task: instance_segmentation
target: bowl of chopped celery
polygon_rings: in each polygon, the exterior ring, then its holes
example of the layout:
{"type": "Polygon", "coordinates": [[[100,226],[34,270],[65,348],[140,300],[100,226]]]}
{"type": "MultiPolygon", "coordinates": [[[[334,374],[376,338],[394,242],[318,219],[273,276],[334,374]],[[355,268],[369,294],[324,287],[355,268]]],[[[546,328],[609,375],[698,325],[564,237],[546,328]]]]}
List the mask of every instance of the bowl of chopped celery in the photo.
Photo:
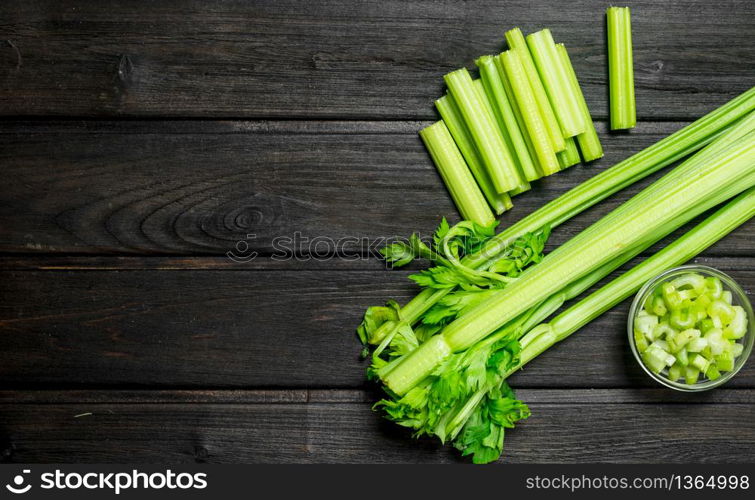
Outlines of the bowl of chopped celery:
{"type": "Polygon", "coordinates": [[[682,391],[703,391],[722,385],[739,371],[751,353],[755,333],[753,329],[753,310],[747,293],[729,276],[715,269],[700,265],[689,265],[668,270],[645,284],[637,294],[631,306],[628,324],[629,343],[636,359],[650,376],[665,386],[682,391]]]}

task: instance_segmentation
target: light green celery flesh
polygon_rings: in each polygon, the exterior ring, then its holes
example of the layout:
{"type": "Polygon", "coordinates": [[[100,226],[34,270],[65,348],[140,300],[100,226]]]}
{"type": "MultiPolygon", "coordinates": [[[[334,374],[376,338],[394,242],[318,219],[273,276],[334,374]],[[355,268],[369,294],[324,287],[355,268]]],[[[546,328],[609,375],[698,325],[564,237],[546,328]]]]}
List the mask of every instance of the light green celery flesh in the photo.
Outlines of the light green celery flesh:
{"type": "Polygon", "coordinates": [[[722,238],[755,215],[755,189],[750,188],[683,236],[640,264],[595,292],[557,316],[543,330],[541,335],[534,333],[521,353],[519,365],[507,372],[506,377],[516,371],[552,345],[562,340],[634,293],[649,279],[668,269],[682,264],[722,238]]]}
{"type": "MultiPolygon", "coordinates": [[[[729,130],[730,126],[755,109],[755,86],[731,101],[642,151],[628,158],[579,185],[520,220],[491,239],[480,251],[463,259],[462,264],[472,268],[485,268],[518,237],[548,225],[554,227],[618,191],[651,174],[702,147],[729,130]]],[[[424,313],[454,289],[424,289],[401,309],[401,318],[413,324],[424,313]]],[[[391,324],[383,324],[375,335],[377,342],[392,330],[391,324]]]]}
{"type": "Polygon", "coordinates": [[[526,40],[541,79],[545,87],[547,95],[558,120],[564,138],[575,136],[585,131],[585,125],[583,117],[580,111],[576,96],[569,81],[567,72],[557,51],[556,46],[549,29],[544,29],[527,36],[526,40]]]}
{"type": "MultiPolygon", "coordinates": [[[[755,167],[751,159],[755,150],[755,133],[749,135],[702,166],[692,158],[547,256],[536,266],[527,270],[499,295],[491,297],[446,327],[437,337],[443,338],[449,349],[454,352],[466,349],[515,317],[557,291],[561,283],[569,283],[609,261],[639,242],[644,240],[675,218],[690,211],[697,201],[711,199],[719,192],[728,188],[748,189],[755,167]]],[[[431,373],[425,368],[434,364],[427,358],[440,351],[430,352],[421,346],[403,360],[384,380],[387,386],[399,395],[431,373]]],[[[443,358],[434,360],[436,365],[443,358]]]]}
{"type": "Polygon", "coordinates": [[[489,55],[478,58],[476,62],[485,91],[492,106],[498,122],[503,132],[507,136],[512,153],[515,155],[519,169],[527,181],[533,181],[540,177],[533,163],[515,116],[496,66],[494,57],[489,55]]]}
{"type": "Polygon", "coordinates": [[[536,151],[529,135],[527,132],[527,127],[508,78],[505,73],[500,56],[494,58],[495,65],[504,88],[507,97],[510,104],[518,126],[527,148],[530,159],[532,162],[539,179],[544,175],[538,161],[536,151]]]}
{"type": "Polygon", "coordinates": [[[566,147],[563,151],[556,153],[556,154],[561,170],[577,164],[580,162],[580,157],[576,142],[573,137],[566,138],[566,147]]]}
{"type": "Polygon", "coordinates": [[[481,79],[474,79],[473,83],[481,104],[492,121],[496,126],[497,131],[511,157],[513,166],[513,171],[516,179],[517,185],[512,191],[522,188],[524,183],[526,182],[525,177],[518,163],[511,139],[505,128],[503,123],[496,114],[492,103],[489,99],[481,79]]]}
{"type": "Polygon", "coordinates": [[[420,135],[428,150],[443,180],[463,218],[484,225],[491,224],[495,219],[482,193],[476,183],[449,131],[443,121],[439,121],[420,131],[420,135]]]}
{"type": "Polygon", "coordinates": [[[634,85],[630,11],[628,7],[609,7],[606,12],[607,19],[609,82],[610,122],[612,130],[633,128],[636,123],[636,114],[634,85]]]}
{"type": "Polygon", "coordinates": [[[474,143],[497,192],[501,193],[510,191],[518,186],[517,176],[514,161],[492,117],[486,112],[479,98],[471,77],[466,69],[462,68],[445,75],[444,80],[457,105],[474,141],[474,143]]]}
{"type": "Polygon", "coordinates": [[[548,134],[543,121],[523,67],[518,54],[509,50],[500,54],[501,61],[506,75],[511,86],[526,126],[526,130],[534,147],[538,164],[544,175],[550,175],[559,171],[559,165],[554,151],[548,138],[548,134]]]}
{"type": "Polygon", "coordinates": [[[544,123],[551,147],[554,152],[563,150],[565,146],[564,138],[561,131],[558,121],[549,101],[544,87],[536,68],[524,36],[519,28],[515,28],[504,33],[510,49],[518,54],[520,60],[536,101],[538,110],[544,123]]]}
{"type": "Polygon", "coordinates": [[[452,96],[446,95],[436,101],[436,107],[463,156],[468,166],[489,204],[498,216],[507,210],[511,202],[507,193],[497,193],[485,169],[464,121],[452,96]]]}
{"type": "Polygon", "coordinates": [[[585,162],[593,161],[603,156],[603,150],[585,99],[574,70],[566,48],[563,44],[558,44],[557,48],[563,64],[567,72],[572,89],[577,98],[579,109],[585,123],[585,131],[575,136],[585,162]]]}

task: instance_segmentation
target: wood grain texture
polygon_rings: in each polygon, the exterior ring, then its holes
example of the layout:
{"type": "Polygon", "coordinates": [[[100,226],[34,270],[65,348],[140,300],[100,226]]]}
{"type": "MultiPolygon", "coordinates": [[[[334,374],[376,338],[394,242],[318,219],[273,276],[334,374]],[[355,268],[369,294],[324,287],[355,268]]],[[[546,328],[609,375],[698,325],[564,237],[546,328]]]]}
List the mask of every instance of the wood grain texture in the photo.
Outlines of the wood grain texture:
{"type": "MultiPolygon", "coordinates": [[[[329,402],[321,400],[302,402],[285,395],[278,401],[239,402],[232,399],[224,403],[205,401],[204,405],[174,397],[169,403],[129,401],[133,394],[117,394],[118,402],[77,402],[75,398],[51,394],[49,403],[0,404],[3,420],[0,426],[0,453],[5,462],[99,462],[242,463],[321,462],[386,463],[463,462],[455,450],[428,439],[412,440],[407,431],[381,419],[366,402],[346,401],[335,392],[329,402]]],[[[528,401],[534,415],[515,429],[506,432],[505,463],[575,463],[594,462],[627,463],[749,462],[755,458],[755,405],[736,403],[722,405],[698,401],[659,402],[652,390],[647,397],[642,390],[635,390],[627,401],[606,403],[593,391],[560,391],[572,400],[549,402],[549,391],[521,391],[519,396],[528,401]],[[739,415],[736,424],[729,416],[739,415]]],[[[738,397],[752,401],[752,390],[738,397]]]]}
{"type": "MultiPolygon", "coordinates": [[[[462,66],[472,66],[475,57],[503,49],[503,31],[519,25],[527,32],[549,27],[569,48],[592,110],[602,118],[607,113],[604,10],[610,1],[574,0],[566,4],[557,0],[528,0],[465,2],[455,0],[406,2],[401,0],[379,2],[268,0],[205,0],[152,2],[145,0],[131,2],[80,0],[59,1],[1,2],[2,46],[0,53],[2,114],[18,116],[139,116],[263,118],[267,117],[432,119],[432,101],[443,93],[442,74],[462,66]]],[[[755,51],[755,5],[747,0],[686,0],[671,2],[646,0],[623,2],[631,5],[638,119],[680,118],[691,119],[750,87],[755,63],[750,55],[755,51]]]]}
{"type": "MultiPolygon", "coordinates": [[[[363,387],[366,364],[359,359],[360,346],[353,332],[366,307],[392,298],[404,303],[416,291],[404,271],[315,269],[284,270],[188,268],[102,270],[70,265],[64,268],[45,270],[0,270],[0,335],[4,340],[0,356],[0,376],[7,387],[57,387],[126,386],[203,388],[208,387],[363,387]]],[[[512,378],[514,387],[604,387],[655,386],[631,356],[626,335],[627,302],[623,304],[546,353],[512,378]]],[[[748,290],[755,288],[755,273],[748,258],[701,258],[730,274],[748,290]]],[[[755,387],[755,364],[750,363],[727,385],[731,387],[755,387]]]]}
{"type": "MultiPolygon", "coordinates": [[[[224,255],[230,251],[242,259],[254,252],[268,255],[285,246],[299,256],[338,254],[358,257],[373,252],[388,238],[406,238],[413,230],[429,236],[443,215],[458,220],[454,206],[416,133],[423,124],[412,122],[130,122],[88,122],[68,121],[46,123],[0,122],[5,187],[0,193],[0,251],[19,252],[97,254],[105,253],[206,255],[224,255]]],[[[589,165],[577,166],[534,183],[532,190],[514,198],[515,208],[502,216],[502,228],[514,222],[571,188],[684,126],[680,122],[641,123],[630,135],[605,134],[605,124],[599,124],[607,156],[589,165]]],[[[551,239],[551,249],[567,240],[662,174],[658,173],[597,205],[558,228],[551,239]]],[[[749,254],[755,225],[749,224],[714,247],[710,254],[749,254]]]]}

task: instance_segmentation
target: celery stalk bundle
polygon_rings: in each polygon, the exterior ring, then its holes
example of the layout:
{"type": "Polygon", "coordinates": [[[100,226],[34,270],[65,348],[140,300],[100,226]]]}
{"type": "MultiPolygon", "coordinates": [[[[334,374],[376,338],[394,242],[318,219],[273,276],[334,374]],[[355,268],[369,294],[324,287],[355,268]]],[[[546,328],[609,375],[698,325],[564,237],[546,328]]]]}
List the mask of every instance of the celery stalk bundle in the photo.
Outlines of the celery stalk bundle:
{"type": "Polygon", "coordinates": [[[425,289],[403,308],[394,303],[369,309],[358,332],[365,343],[375,344],[369,375],[383,383],[389,397],[379,403],[388,418],[421,434],[429,434],[454,443],[464,454],[472,454],[475,463],[494,460],[501,454],[504,430],[530,414],[525,404],[517,400],[505,380],[512,372],[634,292],[644,281],[666,268],[684,262],[749,218],[755,209],[755,88],[667,138],[589,180],[494,237],[491,227],[469,222],[439,228],[430,247],[414,239],[408,245],[396,244],[383,250],[386,259],[400,266],[419,256],[430,260],[435,266],[411,277],[425,289]],[[548,255],[542,253],[550,229],[616,191],[699,149],[703,148],[664,177],[548,255]],[[677,242],[550,321],[543,323],[563,304],[590,287],[608,273],[694,217],[744,191],[748,191],[677,242]]]}
{"type": "Polygon", "coordinates": [[[510,198],[530,189],[530,182],[572,166],[582,161],[593,161],[603,154],[594,126],[565,48],[555,43],[549,30],[543,30],[525,37],[517,27],[504,35],[511,49],[499,55],[485,55],[476,60],[480,78],[474,80],[466,68],[455,70],[443,76],[449,92],[436,101],[436,108],[453,140],[450,144],[438,135],[439,121],[427,128],[430,132],[420,134],[432,157],[457,207],[464,218],[482,225],[488,225],[492,219],[512,206],[510,198]],[[453,185],[454,180],[468,179],[471,175],[475,184],[453,185]],[[478,201],[483,197],[488,203],[481,208],[478,201]]]}

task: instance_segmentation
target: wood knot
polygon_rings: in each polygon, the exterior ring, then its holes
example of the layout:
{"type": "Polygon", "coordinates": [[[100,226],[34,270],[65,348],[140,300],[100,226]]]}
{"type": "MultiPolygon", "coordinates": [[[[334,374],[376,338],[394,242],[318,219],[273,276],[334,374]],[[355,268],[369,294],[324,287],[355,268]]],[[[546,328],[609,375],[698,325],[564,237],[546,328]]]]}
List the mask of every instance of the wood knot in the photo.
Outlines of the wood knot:
{"type": "Polygon", "coordinates": [[[120,57],[117,67],[117,74],[116,76],[117,80],[121,86],[126,86],[131,83],[132,76],[134,68],[131,60],[129,56],[123,53],[120,57]]]}

